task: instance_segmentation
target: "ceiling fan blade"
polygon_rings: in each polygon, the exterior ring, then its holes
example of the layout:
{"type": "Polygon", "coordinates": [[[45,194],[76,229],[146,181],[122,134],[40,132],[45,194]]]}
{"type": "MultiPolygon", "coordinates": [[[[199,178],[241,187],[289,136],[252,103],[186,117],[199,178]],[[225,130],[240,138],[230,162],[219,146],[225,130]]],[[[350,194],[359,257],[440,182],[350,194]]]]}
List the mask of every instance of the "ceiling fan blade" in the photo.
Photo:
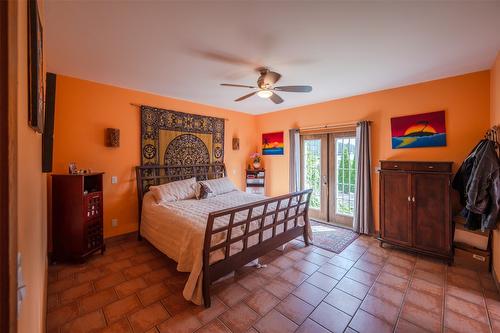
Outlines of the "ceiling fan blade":
{"type": "Polygon", "coordinates": [[[306,85],[304,86],[279,86],[274,88],[274,90],[278,91],[293,92],[310,92],[312,91],[312,87],[310,86],[306,86],[306,85]]]}
{"type": "Polygon", "coordinates": [[[233,54],[223,52],[223,51],[210,50],[206,50],[191,48],[188,50],[194,55],[210,60],[235,65],[241,65],[246,66],[257,67],[261,65],[249,59],[246,59],[233,54]]]}
{"type": "Polygon", "coordinates": [[[270,96],[269,100],[270,99],[276,104],[280,104],[284,101],[280,96],[275,93],[274,93],[270,96]]]}
{"type": "Polygon", "coordinates": [[[252,92],[246,95],[240,97],[236,99],[235,98],[235,102],[238,102],[248,98],[256,94],[257,92],[258,91],[253,91],[255,92],[252,92]]]}
{"type": "Polygon", "coordinates": [[[223,83],[219,85],[224,86],[235,87],[250,88],[257,88],[254,86],[247,85],[231,84],[223,83]]]}

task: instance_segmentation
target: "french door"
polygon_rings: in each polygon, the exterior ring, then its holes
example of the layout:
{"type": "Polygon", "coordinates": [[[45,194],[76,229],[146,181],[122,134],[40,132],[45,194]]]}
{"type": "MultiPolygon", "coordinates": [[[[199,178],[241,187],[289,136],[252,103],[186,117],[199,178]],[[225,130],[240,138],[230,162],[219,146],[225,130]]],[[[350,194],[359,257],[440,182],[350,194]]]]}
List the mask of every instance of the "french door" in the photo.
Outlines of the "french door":
{"type": "Polygon", "coordinates": [[[356,146],[355,133],[349,132],[345,133],[337,133],[306,135],[301,136],[301,188],[313,188],[310,204],[310,217],[318,220],[352,227],[352,220],[354,209],[356,171],[355,150],[356,146]]]}

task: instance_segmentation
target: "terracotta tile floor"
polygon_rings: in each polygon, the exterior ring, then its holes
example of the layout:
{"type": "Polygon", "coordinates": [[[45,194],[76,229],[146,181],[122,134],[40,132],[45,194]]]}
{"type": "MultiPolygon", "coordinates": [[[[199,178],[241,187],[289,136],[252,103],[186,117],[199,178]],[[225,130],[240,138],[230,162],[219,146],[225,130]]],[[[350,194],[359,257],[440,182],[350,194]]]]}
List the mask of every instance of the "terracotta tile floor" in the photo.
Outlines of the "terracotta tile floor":
{"type": "Polygon", "coordinates": [[[284,252],[273,251],[261,259],[268,267],[260,269],[246,267],[238,271],[234,276],[212,286],[212,308],[206,309],[186,301],[182,298],[182,290],[188,274],[176,272],[175,263],[164,256],[145,241],[138,242],[132,236],[109,242],[105,255],[95,255],[84,265],[55,265],[49,267],[47,332],[129,332],[166,333],[199,332],[208,333],[229,332],[276,333],[295,332],[307,333],[374,332],[500,332],[500,296],[490,275],[484,274],[458,267],[448,267],[442,263],[389,248],[380,248],[377,241],[368,237],[360,237],[341,253],[337,255],[312,246],[308,247],[297,241],[288,244],[284,252]]]}

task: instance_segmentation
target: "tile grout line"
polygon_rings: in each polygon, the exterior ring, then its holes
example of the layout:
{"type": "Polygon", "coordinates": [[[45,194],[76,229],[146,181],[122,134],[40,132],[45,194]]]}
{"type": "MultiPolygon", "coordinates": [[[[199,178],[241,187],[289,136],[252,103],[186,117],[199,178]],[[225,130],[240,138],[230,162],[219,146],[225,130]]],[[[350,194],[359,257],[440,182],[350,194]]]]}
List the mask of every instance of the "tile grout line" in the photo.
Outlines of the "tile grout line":
{"type": "Polygon", "coordinates": [[[486,300],[486,294],[485,289],[481,280],[481,276],[480,279],[480,283],[482,292],[483,300],[484,307],[486,311],[486,314],[488,322],[489,329],[490,333],[494,333],[493,330],[493,326],[491,320],[490,314],[489,313],[488,304],[486,300]]]}
{"type": "MultiPolygon", "coordinates": [[[[384,257],[384,263],[381,268],[379,272],[378,271],[377,276],[367,292],[361,301],[354,314],[355,315],[349,316],[351,317],[345,329],[349,328],[353,329],[349,326],[354,318],[357,312],[361,309],[362,311],[361,306],[364,301],[371,290],[372,290],[373,286],[382,272],[385,265],[388,259],[384,257]]],[[[364,254],[366,254],[371,246],[366,248],[366,249],[358,258],[347,272],[349,272],[355,265],[361,258],[364,254]]],[[[353,281],[354,281],[361,283],[355,280],[353,280],[353,281]]],[[[373,315],[376,318],[381,319],[373,315]]],[[[352,329],[355,331],[357,330],[352,329]]]]}
{"type": "MultiPolygon", "coordinates": [[[[343,276],[336,284],[321,300],[314,308],[311,313],[311,314],[315,311],[328,295],[336,286],[341,279],[344,278],[347,273],[350,269],[354,267],[354,265],[368,249],[367,247],[364,252],[355,260],[353,265],[348,269],[347,269],[345,274],[343,276]]],[[[319,269],[324,265],[329,262],[330,259],[334,257],[340,255],[336,253],[332,251],[331,252],[336,254],[332,257],[327,259],[329,260],[321,265],[315,264],[319,266],[319,267],[313,274],[317,272],[322,274],[324,273],[319,272],[319,269]]],[[[310,318],[310,314],[305,320],[309,319],[315,323],[329,332],[331,332],[330,330],[316,321],[312,318],[310,318]]],[[[350,259],[340,256],[340,257],[345,259],[350,260],[350,259]]],[[[315,286],[317,288],[326,292],[326,291],[322,289],[315,286]]],[[[336,309],[344,313],[343,311],[334,307],[336,309]]],[[[303,301],[305,302],[309,304],[311,304],[304,300],[303,301]]],[[[316,254],[320,255],[322,255],[316,252],[315,252],[316,254]]],[[[295,291],[298,287],[298,285],[294,290],[295,291]]],[[[347,328],[350,322],[350,320],[348,324],[346,327],[347,328]]],[[[316,245],[312,244],[314,248],[315,246],[316,245]]],[[[309,262],[307,259],[303,259],[305,260],[309,262]]],[[[293,294],[293,291],[292,292],[289,294],[293,294]]],[[[352,317],[349,315],[351,318],[352,321],[352,317]]],[[[337,267],[339,266],[333,265],[337,267]]],[[[319,247],[316,246],[318,249],[319,247]]],[[[310,252],[314,252],[314,249],[313,251],[310,252]]],[[[324,274],[327,276],[329,275],[324,274]]],[[[303,323],[299,326],[300,327],[303,323]]],[[[342,267],[338,267],[340,268],[342,268],[342,267]]],[[[353,243],[349,244],[350,245],[353,243]]]]}
{"type": "Polygon", "coordinates": [[[444,333],[445,328],[446,310],[447,291],[448,285],[447,281],[448,279],[448,272],[449,264],[446,264],[445,267],[444,282],[443,293],[442,310],[443,312],[441,317],[442,323],[441,328],[441,332],[444,333]]]}
{"type": "Polygon", "coordinates": [[[416,256],[416,260],[413,266],[412,271],[409,277],[408,282],[408,283],[403,294],[403,296],[398,314],[397,319],[395,323],[393,328],[393,332],[395,332],[398,324],[401,319],[401,316],[404,305],[405,300],[409,289],[413,280],[415,269],[416,271],[416,265],[418,260],[418,256],[416,256]]]}

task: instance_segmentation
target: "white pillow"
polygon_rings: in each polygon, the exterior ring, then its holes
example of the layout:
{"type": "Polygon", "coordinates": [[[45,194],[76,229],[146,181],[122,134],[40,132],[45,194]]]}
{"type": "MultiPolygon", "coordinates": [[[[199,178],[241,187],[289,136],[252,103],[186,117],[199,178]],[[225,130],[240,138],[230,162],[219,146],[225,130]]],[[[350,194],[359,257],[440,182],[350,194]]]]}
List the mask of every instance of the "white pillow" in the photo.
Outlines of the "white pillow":
{"type": "Polygon", "coordinates": [[[164,201],[169,202],[181,200],[191,199],[195,197],[196,183],[196,179],[194,176],[193,178],[177,181],[172,182],[156,186],[152,186],[149,188],[153,195],[157,203],[164,201]]]}
{"type": "Polygon", "coordinates": [[[218,195],[234,191],[236,188],[229,178],[225,177],[221,178],[215,179],[201,181],[201,183],[205,184],[210,189],[213,194],[214,195],[218,195]]]}

